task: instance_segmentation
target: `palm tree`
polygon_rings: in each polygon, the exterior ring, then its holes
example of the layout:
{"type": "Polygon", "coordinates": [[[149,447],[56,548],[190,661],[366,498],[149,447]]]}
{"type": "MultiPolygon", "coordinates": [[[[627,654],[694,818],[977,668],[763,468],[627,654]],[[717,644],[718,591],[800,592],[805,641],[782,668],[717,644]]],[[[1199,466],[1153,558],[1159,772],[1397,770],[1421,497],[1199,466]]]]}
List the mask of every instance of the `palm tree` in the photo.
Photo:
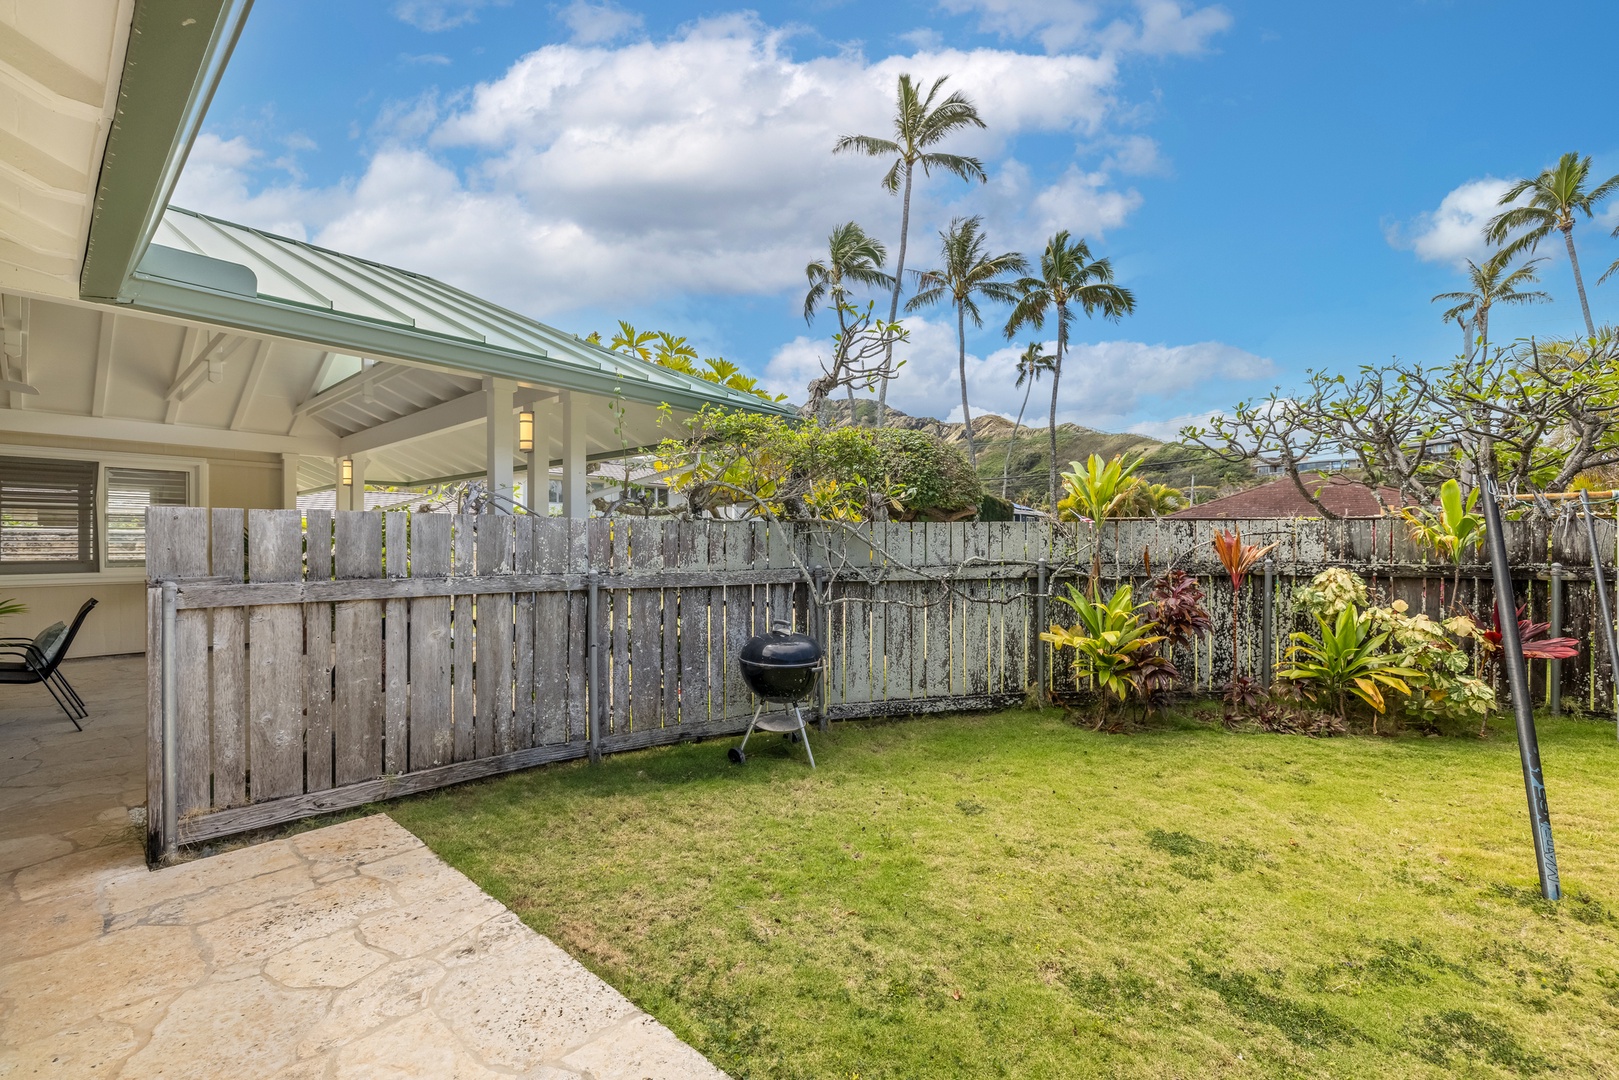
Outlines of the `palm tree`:
{"type": "MultiPolygon", "coordinates": [[[[839,321],[840,343],[848,340],[847,327],[842,300],[847,291],[846,284],[885,289],[893,286],[894,278],[880,270],[886,258],[886,248],[881,242],[869,236],[856,222],[851,221],[835,228],[828,238],[828,258],[810,262],[804,270],[810,286],[805,296],[804,315],[807,323],[812,322],[817,309],[829,297],[839,321]]],[[[851,381],[847,386],[850,409],[849,424],[855,424],[854,386],[851,381]]],[[[835,369],[843,363],[841,355],[835,359],[835,369]]]]}
{"type": "Polygon", "coordinates": [[[986,238],[981,230],[982,218],[977,215],[963,219],[954,219],[948,229],[940,233],[942,269],[914,273],[919,291],[907,304],[908,312],[931,306],[948,297],[956,310],[958,329],[958,370],[969,459],[976,471],[976,450],[965,378],[965,321],[970,316],[975,327],[983,326],[978,298],[1009,304],[1017,302],[1018,292],[1010,281],[1002,280],[1006,275],[1025,273],[1028,268],[1027,260],[1019,252],[1007,252],[992,256],[985,254],[986,238]]]}
{"type": "Polygon", "coordinates": [[[1052,370],[1054,362],[1052,357],[1044,352],[1042,343],[1031,342],[1019,358],[1017,366],[1018,375],[1016,386],[1025,388],[1025,395],[1010,438],[1003,467],[1002,498],[1006,499],[1009,477],[1009,467],[1012,454],[1015,449],[1019,428],[1033,387],[1042,373],[1052,370]]]}
{"type": "MultiPolygon", "coordinates": [[[[968,126],[986,127],[970,99],[956,91],[934,104],[948,76],[935,80],[925,97],[907,72],[898,76],[893,140],[865,135],[845,135],[834,146],[833,153],[853,151],[876,157],[895,157],[881,184],[890,193],[902,192],[901,231],[888,322],[896,322],[904,272],[914,171],[919,165],[926,176],[937,168],[967,180],[988,181],[981,162],[977,158],[928,151],[955,130],[968,126]]],[[[875,423],[880,428],[884,422],[888,376],[892,369],[892,343],[885,352],[884,375],[880,385],[875,423]]]]}
{"type": "Polygon", "coordinates": [[[1135,298],[1130,290],[1113,283],[1113,270],[1107,257],[1094,259],[1084,238],[1072,239],[1066,229],[1053,235],[1041,256],[1038,276],[1023,277],[1015,284],[1020,296],[1004,330],[1008,340],[1025,326],[1042,328],[1049,313],[1055,311],[1057,351],[1052,369],[1053,376],[1049,420],[1050,453],[1049,504],[1055,514],[1058,501],[1058,472],[1056,415],[1062,365],[1076,304],[1088,317],[1100,312],[1103,317],[1114,322],[1135,310],[1135,298]]]}
{"type": "Polygon", "coordinates": [[[1589,155],[1581,159],[1577,153],[1564,153],[1554,167],[1544,170],[1537,177],[1520,179],[1499,199],[1499,205],[1509,206],[1528,193],[1529,203],[1505,211],[1490,220],[1486,227],[1486,239],[1502,247],[1502,254],[1510,257],[1526,251],[1532,251],[1556,229],[1563,234],[1581,305],[1588,337],[1596,336],[1572,235],[1576,214],[1583,212],[1588,219],[1592,217],[1595,205],[1619,188],[1619,175],[1610,178],[1588,192],[1585,188],[1591,162],[1589,155]]]}
{"type": "MultiPolygon", "coordinates": [[[[1519,291],[1519,286],[1538,283],[1537,264],[1546,260],[1533,259],[1507,273],[1510,260],[1506,251],[1499,251],[1479,265],[1467,259],[1468,275],[1472,291],[1449,292],[1435,295],[1430,302],[1446,301],[1454,305],[1443,314],[1446,321],[1455,320],[1465,328],[1470,321],[1476,328],[1476,339],[1487,357],[1489,314],[1495,304],[1516,305],[1546,302],[1552,298],[1544,291],[1519,291]]],[[[1471,355],[1470,341],[1466,352],[1471,355]]]]}

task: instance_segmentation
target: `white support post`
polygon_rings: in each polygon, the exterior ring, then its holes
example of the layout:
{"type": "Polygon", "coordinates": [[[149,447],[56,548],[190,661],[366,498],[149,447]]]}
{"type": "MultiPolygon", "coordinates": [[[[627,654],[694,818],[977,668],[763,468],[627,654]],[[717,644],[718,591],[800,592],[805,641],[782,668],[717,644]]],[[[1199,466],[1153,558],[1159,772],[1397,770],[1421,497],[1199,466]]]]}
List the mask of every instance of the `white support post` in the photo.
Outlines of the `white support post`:
{"type": "Polygon", "coordinates": [[[587,497],[586,468],[587,447],[585,433],[586,396],[578,392],[564,391],[561,395],[562,429],[562,496],[563,516],[572,519],[583,519],[589,516],[587,497]]]}
{"type": "Polygon", "coordinates": [[[516,388],[515,381],[490,377],[485,377],[484,384],[487,398],[486,451],[487,488],[492,498],[494,512],[511,513],[514,490],[513,458],[516,451],[516,422],[513,398],[516,388]]]}
{"type": "Polygon", "coordinates": [[[342,474],[343,464],[343,458],[339,457],[332,460],[334,483],[334,510],[345,510],[349,508],[348,497],[348,488],[344,487],[342,474]]]}
{"type": "Polygon", "coordinates": [[[286,509],[295,509],[297,505],[298,484],[297,479],[300,455],[285,453],[282,455],[282,493],[281,508],[286,509]]]}
{"type": "Polygon", "coordinates": [[[529,406],[534,413],[533,450],[526,457],[527,478],[525,484],[525,507],[530,513],[548,517],[550,510],[549,491],[552,435],[556,428],[556,415],[554,403],[542,400],[529,406]]]}

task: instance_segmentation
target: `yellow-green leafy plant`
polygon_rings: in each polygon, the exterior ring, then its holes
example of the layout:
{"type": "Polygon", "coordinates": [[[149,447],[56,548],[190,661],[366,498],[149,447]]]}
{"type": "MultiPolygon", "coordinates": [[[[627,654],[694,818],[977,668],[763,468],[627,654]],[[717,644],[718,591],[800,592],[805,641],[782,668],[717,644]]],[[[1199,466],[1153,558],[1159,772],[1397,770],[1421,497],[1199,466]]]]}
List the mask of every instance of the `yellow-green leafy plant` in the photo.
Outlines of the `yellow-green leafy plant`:
{"type": "MultiPolygon", "coordinates": [[[[1056,507],[1059,521],[1089,520],[1097,530],[1121,510],[1140,481],[1133,475],[1142,462],[1144,454],[1127,463],[1121,454],[1104,461],[1099,454],[1091,454],[1083,465],[1076,461],[1070,463],[1070,471],[1060,474],[1066,495],[1059,500],[1056,507]]],[[[1101,547],[1099,536],[1093,545],[1092,570],[1089,584],[1093,598],[1098,595],[1101,570],[1101,547]]]]}
{"type": "MultiPolygon", "coordinates": [[[[1054,623],[1040,638],[1059,649],[1074,649],[1073,671],[1078,679],[1092,679],[1103,695],[1122,702],[1133,696],[1145,702],[1155,691],[1168,688],[1179,675],[1172,663],[1155,648],[1164,638],[1154,632],[1157,625],[1144,617],[1142,609],[1148,605],[1134,602],[1132,585],[1121,584],[1107,600],[1094,599],[1070,584],[1066,595],[1057,598],[1075,612],[1076,622],[1068,628],[1054,623]]],[[[1097,726],[1106,721],[1105,706],[1097,726]]]]}
{"type": "Polygon", "coordinates": [[[1346,569],[1334,567],[1317,574],[1309,584],[1296,587],[1293,592],[1294,604],[1309,614],[1322,616],[1334,621],[1344,608],[1365,608],[1370,604],[1366,583],[1361,577],[1346,569]]]}
{"type": "Polygon", "coordinates": [[[1288,666],[1277,672],[1277,677],[1293,681],[1310,700],[1325,698],[1341,720],[1345,720],[1348,697],[1360,699],[1373,709],[1373,733],[1377,732],[1377,718],[1387,711],[1386,688],[1407,696],[1412,692],[1407,679],[1422,677],[1422,671],[1401,665],[1384,648],[1391,634],[1378,630],[1372,620],[1351,607],[1341,610],[1334,622],[1316,615],[1320,635],[1295,631],[1287,655],[1288,666]]]}
{"type": "Polygon", "coordinates": [[[1458,480],[1449,479],[1440,486],[1438,512],[1415,508],[1402,508],[1400,512],[1416,542],[1455,564],[1450,601],[1455,604],[1458,599],[1461,566],[1468,550],[1481,544],[1485,535],[1485,519],[1474,511],[1480,491],[1476,488],[1464,499],[1458,480]]]}

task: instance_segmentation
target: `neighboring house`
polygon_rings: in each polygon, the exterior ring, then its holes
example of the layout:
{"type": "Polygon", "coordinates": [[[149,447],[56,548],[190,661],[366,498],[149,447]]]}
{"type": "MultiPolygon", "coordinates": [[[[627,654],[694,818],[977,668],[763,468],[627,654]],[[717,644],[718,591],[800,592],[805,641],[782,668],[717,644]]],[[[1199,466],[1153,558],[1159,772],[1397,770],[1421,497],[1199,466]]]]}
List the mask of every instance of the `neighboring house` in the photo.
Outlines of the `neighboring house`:
{"type": "Polygon", "coordinates": [[[792,409],[615,353],[428,277],[167,205],[168,199],[246,13],[238,0],[108,0],[104,3],[15,5],[0,20],[0,259],[0,596],[24,601],[35,624],[69,617],[87,595],[102,601],[74,648],[77,655],[144,651],[144,509],[152,504],[291,509],[301,497],[326,488],[339,509],[371,509],[364,485],[424,485],[479,475],[496,491],[519,496],[528,470],[556,472],[564,514],[590,513],[587,465],[660,440],[659,407],[668,404],[679,418],[708,405],[790,414],[792,409]]]}
{"type": "MultiPolygon", "coordinates": [[[[1322,517],[1320,511],[1299,490],[1290,477],[1283,477],[1234,494],[1210,500],[1166,516],[1171,519],[1192,520],[1208,520],[1322,517]]],[[[1339,475],[1304,473],[1300,478],[1330,512],[1342,518],[1371,518],[1383,516],[1383,511],[1371,486],[1339,475]]],[[[1384,487],[1380,490],[1384,501],[1391,506],[1399,506],[1403,501],[1397,489],[1384,487]]]]}

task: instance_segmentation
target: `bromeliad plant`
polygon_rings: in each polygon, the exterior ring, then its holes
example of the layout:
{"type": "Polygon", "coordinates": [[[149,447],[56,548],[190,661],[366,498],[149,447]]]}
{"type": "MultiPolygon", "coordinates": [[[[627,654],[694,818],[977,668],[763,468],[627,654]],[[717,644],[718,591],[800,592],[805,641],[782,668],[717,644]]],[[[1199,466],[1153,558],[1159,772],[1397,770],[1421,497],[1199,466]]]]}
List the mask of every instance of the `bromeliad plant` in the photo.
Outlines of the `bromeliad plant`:
{"type": "Polygon", "coordinates": [[[1317,614],[1320,637],[1295,631],[1287,655],[1288,666],[1277,672],[1277,677],[1292,680],[1311,701],[1325,696],[1341,721],[1345,720],[1348,695],[1358,698],[1374,709],[1373,733],[1377,733],[1377,718],[1387,710],[1384,688],[1409,696],[1412,690],[1406,680],[1423,676],[1420,670],[1400,665],[1396,658],[1383,650],[1391,634],[1377,631],[1372,620],[1349,606],[1340,611],[1334,623],[1317,614]]]}
{"type": "MultiPolygon", "coordinates": [[[[1092,680],[1105,697],[1123,702],[1133,697],[1145,704],[1155,692],[1167,689],[1179,677],[1176,668],[1156,647],[1165,638],[1155,633],[1156,625],[1142,616],[1146,604],[1135,604],[1132,586],[1123,583],[1107,600],[1093,599],[1071,584],[1066,595],[1057,598],[1073,610],[1077,621],[1069,628],[1055,624],[1040,637],[1060,649],[1074,649],[1073,671],[1078,678],[1092,680]]],[[[1099,729],[1107,720],[1105,706],[1097,725],[1099,729]]]]}

